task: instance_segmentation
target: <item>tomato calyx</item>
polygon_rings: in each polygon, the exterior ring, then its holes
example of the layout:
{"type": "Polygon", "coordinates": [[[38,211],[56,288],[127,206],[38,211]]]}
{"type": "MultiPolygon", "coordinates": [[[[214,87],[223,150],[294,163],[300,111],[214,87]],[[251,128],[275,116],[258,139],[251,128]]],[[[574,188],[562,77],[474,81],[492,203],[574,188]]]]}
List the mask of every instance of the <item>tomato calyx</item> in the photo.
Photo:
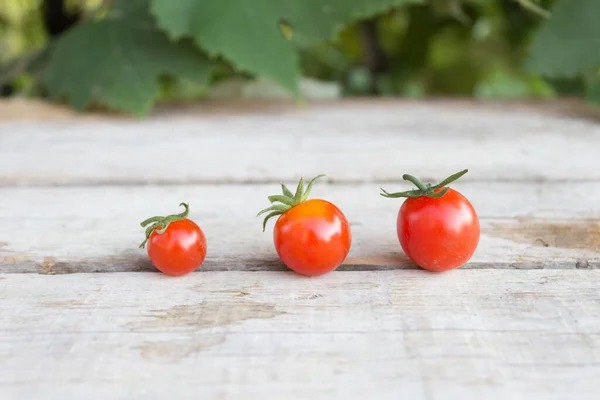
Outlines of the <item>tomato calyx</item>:
{"type": "Polygon", "coordinates": [[[168,227],[170,223],[177,221],[182,220],[187,218],[189,214],[189,205],[183,202],[178,205],[184,207],[185,211],[179,214],[169,215],[165,217],[161,216],[155,216],[147,219],[140,223],[142,227],[146,228],[145,232],[145,239],[139,246],[139,248],[144,248],[151,234],[156,228],[161,228],[156,230],[156,234],[161,234],[165,232],[168,227]],[[146,229],[147,224],[148,226],[146,229]]]}
{"type": "Polygon", "coordinates": [[[266,215],[263,221],[263,232],[265,231],[268,220],[273,217],[281,215],[298,205],[307,200],[315,181],[320,178],[326,175],[321,174],[309,181],[306,190],[304,186],[304,179],[302,176],[299,182],[295,193],[292,193],[285,184],[281,183],[282,195],[274,195],[268,196],[268,200],[271,202],[271,206],[260,211],[257,215],[257,217],[270,211],[270,213],[266,215]]]}
{"type": "Polygon", "coordinates": [[[387,198],[399,198],[403,197],[408,198],[426,197],[435,198],[439,198],[445,195],[449,188],[445,186],[457,180],[468,172],[467,168],[448,177],[436,185],[426,184],[422,183],[419,179],[409,174],[405,174],[402,176],[403,180],[412,182],[418,188],[411,190],[402,192],[390,193],[381,188],[382,193],[380,195],[387,198]],[[436,191],[443,188],[444,189],[437,192],[436,191]]]}

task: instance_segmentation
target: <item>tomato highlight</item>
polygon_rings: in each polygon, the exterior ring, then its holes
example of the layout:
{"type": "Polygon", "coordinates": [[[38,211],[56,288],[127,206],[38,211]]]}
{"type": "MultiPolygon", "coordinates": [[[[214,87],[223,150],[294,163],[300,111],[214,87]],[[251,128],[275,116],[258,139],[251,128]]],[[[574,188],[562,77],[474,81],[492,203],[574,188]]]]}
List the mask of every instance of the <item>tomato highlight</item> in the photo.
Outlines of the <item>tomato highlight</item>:
{"type": "Polygon", "coordinates": [[[180,203],[185,209],[184,213],[171,215],[164,217],[158,216],[149,218],[139,224],[145,228],[145,240],[140,244],[139,248],[147,247],[147,252],[152,263],[158,270],[169,276],[181,276],[193,271],[201,265],[206,257],[207,247],[205,235],[199,226],[194,222],[187,218],[189,213],[189,206],[185,203],[180,203]]]}
{"type": "Polygon", "coordinates": [[[351,232],[349,224],[345,216],[337,206],[325,200],[319,199],[307,200],[315,180],[325,175],[319,175],[311,180],[304,191],[304,178],[300,179],[295,195],[281,182],[282,195],[273,195],[268,197],[272,205],[258,213],[257,216],[268,213],[263,221],[263,233],[269,219],[278,216],[273,233],[274,245],[279,257],[287,267],[299,274],[307,276],[318,276],[336,269],[345,259],[351,247],[351,232]]]}
{"type": "Polygon", "coordinates": [[[424,184],[416,178],[407,174],[403,175],[404,180],[412,182],[418,188],[410,191],[389,193],[382,189],[381,195],[388,198],[406,198],[398,212],[396,227],[398,239],[404,252],[415,264],[429,271],[441,272],[459,268],[469,261],[475,252],[480,238],[480,225],[477,213],[467,198],[457,191],[445,186],[465,175],[469,171],[465,169],[447,178],[437,185],[424,184]]]}

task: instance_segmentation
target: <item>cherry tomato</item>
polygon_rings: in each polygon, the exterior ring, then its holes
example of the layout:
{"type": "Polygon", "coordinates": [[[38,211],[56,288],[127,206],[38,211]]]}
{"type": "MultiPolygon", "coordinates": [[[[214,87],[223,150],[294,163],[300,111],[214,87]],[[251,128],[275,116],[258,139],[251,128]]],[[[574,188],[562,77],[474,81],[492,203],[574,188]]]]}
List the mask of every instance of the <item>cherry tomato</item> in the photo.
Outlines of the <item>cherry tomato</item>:
{"type": "Polygon", "coordinates": [[[207,247],[205,235],[199,226],[188,218],[189,208],[187,204],[181,203],[186,208],[182,214],[172,215],[165,217],[156,217],[150,218],[141,223],[142,227],[149,225],[146,229],[146,238],[140,246],[142,249],[147,243],[147,251],[152,264],[159,270],[167,275],[174,276],[181,276],[193,271],[201,265],[206,257],[207,247]]]}
{"type": "Polygon", "coordinates": [[[313,276],[324,274],[338,267],[345,259],[349,251],[351,243],[351,237],[349,225],[343,213],[333,204],[327,201],[319,199],[312,199],[304,202],[292,208],[278,218],[274,228],[273,237],[276,250],[280,258],[289,268],[302,275],[313,276]]]}
{"type": "Polygon", "coordinates": [[[349,224],[346,218],[339,208],[326,200],[318,199],[307,200],[314,181],[324,175],[320,175],[310,181],[305,192],[302,178],[294,195],[282,183],[283,195],[269,196],[270,202],[280,202],[258,213],[272,212],[265,217],[263,224],[263,231],[269,218],[279,215],[273,233],[274,244],[279,257],[287,267],[299,274],[309,276],[318,276],[334,270],[344,261],[351,247],[351,232],[349,224]]]}
{"type": "Polygon", "coordinates": [[[472,257],[478,245],[480,236],[480,225],[476,211],[466,197],[455,190],[444,186],[465,174],[467,169],[449,177],[441,183],[435,186],[425,185],[415,178],[409,175],[404,175],[404,179],[414,183],[419,189],[406,192],[390,193],[383,191],[382,195],[386,197],[407,197],[399,209],[397,220],[397,235],[402,248],[408,257],[416,264],[427,270],[438,272],[454,269],[463,265],[472,257]]]}

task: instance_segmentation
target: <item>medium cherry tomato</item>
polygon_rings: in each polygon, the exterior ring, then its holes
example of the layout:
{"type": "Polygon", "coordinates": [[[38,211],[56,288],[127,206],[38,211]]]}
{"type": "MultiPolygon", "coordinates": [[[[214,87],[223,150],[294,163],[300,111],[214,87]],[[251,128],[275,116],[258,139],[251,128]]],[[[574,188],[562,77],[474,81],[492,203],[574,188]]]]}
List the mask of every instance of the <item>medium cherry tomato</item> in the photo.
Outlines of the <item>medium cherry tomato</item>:
{"type": "Polygon", "coordinates": [[[167,275],[174,276],[181,276],[193,271],[201,265],[206,257],[207,247],[205,235],[199,226],[188,218],[189,208],[186,203],[181,203],[185,208],[184,213],[162,217],[152,217],[140,223],[143,228],[149,225],[146,229],[146,238],[139,248],[144,248],[147,243],[147,251],[153,265],[159,270],[167,275]]]}
{"type": "Polygon", "coordinates": [[[407,197],[399,209],[397,220],[397,236],[406,255],[415,263],[425,269],[438,272],[454,269],[464,265],[473,255],[478,245],[480,237],[480,226],[478,217],[469,200],[457,191],[445,186],[461,177],[468,171],[464,170],[449,177],[438,185],[425,185],[411,175],[404,175],[403,179],[413,182],[419,189],[404,192],[394,193],[387,193],[382,189],[384,197],[392,198],[407,197]]]}
{"type": "Polygon", "coordinates": [[[344,261],[351,247],[351,232],[349,224],[343,213],[333,204],[325,200],[319,199],[307,200],[314,181],[324,175],[319,175],[310,181],[305,192],[303,179],[301,179],[295,195],[282,183],[283,195],[268,196],[271,203],[279,202],[262,211],[258,215],[271,211],[265,218],[263,222],[263,232],[270,217],[279,216],[274,228],[273,237],[275,248],[280,258],[285,265],[297,273],[308,276],[318,276],[334,270],[344,261]]]}

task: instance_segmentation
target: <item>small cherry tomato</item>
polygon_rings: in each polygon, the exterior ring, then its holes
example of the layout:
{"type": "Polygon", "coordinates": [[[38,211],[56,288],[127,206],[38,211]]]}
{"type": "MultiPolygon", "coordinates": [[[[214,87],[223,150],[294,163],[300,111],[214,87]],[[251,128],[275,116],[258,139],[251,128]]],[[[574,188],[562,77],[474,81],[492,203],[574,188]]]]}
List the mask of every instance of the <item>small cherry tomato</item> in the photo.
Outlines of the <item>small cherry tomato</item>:
{"type": "Polygon", "coordinates": [[[152,264],[159,270],[167,275],[174,276],[181,276],[193,271],[201,265],[206,257],[207,247],[205,235],[199,226],[187,217],[189,213],[189,206],[185,203],[180,203],[185,209],[184,213],[162,217],[152,217],[142,222],[141,226],[146,228],[146,238],[139,248],[143,248],[147,245],[147,251],[152,264]]]}
{"type": "Polygon", "coordinates": [[[382,189],[382,196],[390,198],[406,197],[406,199],[401,206],[397,218],[397,235],[402,248],[408,257],[416,264],[427,270],[438,272],[454,269],[464,265],[473,255],[478,245],[480,237],[480,226],[478,217],[469,200],[457,191],[444,186],[458,179],[469,170],[464,170],[449,177],[437,185],[433,186],[424,184],[416,178],[410,175],[404,175],[403,179],[414,183],[418,189],[396,193],[388,193],[382,189]]]}
{"type": "Polygon", "coordinates": [[[351,232],[349,224],[343,213],[333,204],[325,200],[319,199],[307,200],[315,180],[324,175],[319,175],[310,181],[305,192],[303,178],[299,183],[295,195],[282,183],[283,195],[274,195],[268,197],[271,203],[279,203],[259,212],[258,216],[270,211],[263,221],[263,232],[270,217],[278,216],[273,233],[274,244],[279,257],[287,267],[299,274],[309,276],[318,276],[334,270],[344,261],[351,247],[351,232]]]}

